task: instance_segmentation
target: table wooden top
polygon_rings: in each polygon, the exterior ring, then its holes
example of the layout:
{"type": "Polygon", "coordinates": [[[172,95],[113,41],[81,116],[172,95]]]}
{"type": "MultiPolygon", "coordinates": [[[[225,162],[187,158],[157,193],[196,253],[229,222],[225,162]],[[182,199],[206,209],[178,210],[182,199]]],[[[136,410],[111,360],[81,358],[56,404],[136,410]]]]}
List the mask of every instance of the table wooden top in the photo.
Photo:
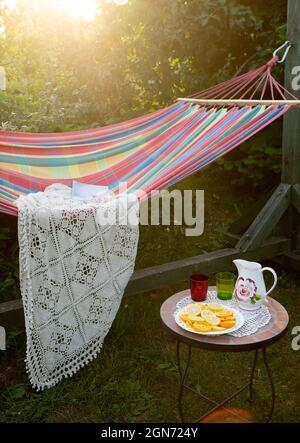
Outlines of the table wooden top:
{"type": "MultiPolygon", "coordinates": [[[[184,342],[189,345],[210,350],[214,350],[236,352],[251,350],[265,347],[277,341],[284,335],[288,328],[289,318],[288,314],[284,307],[279,302],[268,296],[268,307],[272,317],[269,323],[264,327],[260,329],[254,334],[244,337],[234,337],[229,335],[213,336],[207,336],[195,334],[187,331],[179,327],[175,321],[173,314],[176,308],[177,303],[182,299],[190,295],[190,290],[186,290],[173,295],[167,299],[161,307],[160,313],[162,322],[165,328],[178,340],[184,342]]],[[[210,287],[209,290],[215,290],[215,287],[210,287]]]]}

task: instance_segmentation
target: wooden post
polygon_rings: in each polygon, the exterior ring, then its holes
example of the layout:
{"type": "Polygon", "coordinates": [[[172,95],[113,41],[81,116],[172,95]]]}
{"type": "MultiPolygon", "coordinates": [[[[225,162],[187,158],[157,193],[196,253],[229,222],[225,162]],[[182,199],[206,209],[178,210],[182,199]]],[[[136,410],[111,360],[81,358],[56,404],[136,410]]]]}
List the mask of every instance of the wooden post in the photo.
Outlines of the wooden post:
{"type": "MultiPolygon", "coordinates": [[[[292,109],[284,116],[283,133],[282,172],[282,182],[292,185],[291,200],[292,204],[289,208],[283,219],[281,226],[283,235],[287,235],[291,238],[293,251],[298,249],[299,221],[299,208],[298,201],[299,187],[295,185],[300,184],[300,109],[292,109]]],[[[287,38],[293,45],[287,57],[285,71],[285,84],[286,88],[299,98],[300,96],[300,90],[296,91],[293,87],[293,81],[295,78],[295,73],[294,69],[300,65],[300,0],[288,0],[287,23],[287,38]]]]}
{"type": "MultiPolygon", "coordinates": [[[[293,185],[300,183],[300,109],[291,109],[284,117],[283,142],[282,182],[293,185]]],[[[286,60],[285,81],[286,88],[292,92],[296,96],[300,99],[300,91],[294,91],[292,87],[292,82],[294,78],[293,70],[296,66],[300,66],[300,0],[288,0],[287,37],[293,45],[286,60]]]]}
{"type": "MultiPolygon", "coordinates": [[[[299,220],[299,203],[300,197],[298,184],[300,184],[300,109],[291,109],[284,117],[282,167],[282,183],[269,200],[237,244],[237,248],[242,251],[253,250],[257,248],[259,244],[265,240],[278,223],[282,216],[284,217],[282,225],[283,233],[292,240],[291,244],[293,250],[297,249],[297,244],[299,220]]],[[[288,0],[287,36],[292,45],[286,61],[285,81],[286,89],[290,90],[300,100],[300,91],[295,91],[293,87],[294,74],[294,68],[300,65],[300,0],[288,0]]]]}
{"type": "Polygon", "coordinates": [[[290,205],[290,194],[291,185],[281,183],[279,186],[269,199],[246,232],[239,241],[236,248],[244,252],[258,248],[266,239],[273,229],[278,223],[290,205]]]}

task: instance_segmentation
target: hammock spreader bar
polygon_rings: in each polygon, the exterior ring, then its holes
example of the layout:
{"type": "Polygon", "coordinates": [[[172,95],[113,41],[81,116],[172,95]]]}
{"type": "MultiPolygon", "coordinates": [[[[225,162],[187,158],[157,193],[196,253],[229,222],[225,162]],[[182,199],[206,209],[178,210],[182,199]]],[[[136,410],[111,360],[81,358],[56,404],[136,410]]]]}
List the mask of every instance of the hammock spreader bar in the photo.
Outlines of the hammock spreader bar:
{"type": "Polygon", "coordinates": [[[230,99],[232,100],[224,99],[206,99],[182,98],[178,98],[177,101],[181,102],[198,104],[200,106],[280,106],[284,105],[291,106],[299,108],[300,106],[300,100],[264,100],[230,99]]]}
{"type": "Polygon", "coordinates": [[[32,192],[42,191],[46,186],[58,182],[70,185],[75,180],[91,184],[106,185],[117,192],[120,182],[126,182],[129,190],[142,190],[149,194],[153,190],[159,190],[173,185],[229,152],[287,112],[292,107],[300,107],[300,101],[275,80],[270,71],[279,58],[275,55],[268,63],[256,69],[189,97],[180,99],[171,106],[125,122],[104,127],[66,133],[48,134],[37,134],[20,132],[0,131],[0,211],[7,214],[16,215],[17,211],[14,201],[21,195],[32,192]]]}

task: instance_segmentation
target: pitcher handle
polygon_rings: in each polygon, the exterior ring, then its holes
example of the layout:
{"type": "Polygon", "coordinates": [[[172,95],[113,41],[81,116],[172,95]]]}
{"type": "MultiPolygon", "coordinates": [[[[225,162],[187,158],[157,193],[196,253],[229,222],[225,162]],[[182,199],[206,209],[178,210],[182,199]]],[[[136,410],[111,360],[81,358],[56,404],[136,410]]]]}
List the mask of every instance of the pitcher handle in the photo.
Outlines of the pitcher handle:
{"type": "Polygon", "coordinates": [[[267,296],[273,291],[277,284],[278,280],[277,274],[276,273],[273,269],[269,267],[266,267],[262,269],[262,272],[267,271],[271,272],[274,278],[274,282],[271,288],[266,292],[266,296],[267,296]]]}

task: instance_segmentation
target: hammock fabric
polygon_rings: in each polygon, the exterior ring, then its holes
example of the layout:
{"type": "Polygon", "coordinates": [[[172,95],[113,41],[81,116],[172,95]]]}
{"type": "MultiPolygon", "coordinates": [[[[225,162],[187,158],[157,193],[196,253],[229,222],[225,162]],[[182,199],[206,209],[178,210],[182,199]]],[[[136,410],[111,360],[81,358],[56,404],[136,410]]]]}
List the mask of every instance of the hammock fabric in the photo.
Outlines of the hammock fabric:
{"type": "Polygon", "coordinates": [[[271,76],[271,68],[278,60],[276,56],[266,64],[254,70],[197,94],[188,99],[182,99],[169,107],[123,123],[100,128],[67,133],[45,134],[0,131],[0,211],[8,214],[17,215],[17,210],[14,201],[21,195],[32,192],[41,191],[48,185],[58,182],[70,185],[75,180],[91,184],[108,185],[112,190],[116,190],[120,182],[126,182],[129,191],[142,189],[148,193],[152,190],[158,190],[171,186],[232,150],[243,142],[286,113],[293,104],[284,102],[288,98],[296,99],[271,76]],[[206,106],[197,104],[197,99],[229,99],[227,106],[206,106]],[[238,99],[259,99],[255,105],[232,105],[229,100],[238,99]],[[265,105],[262,100],[266,97],[273,101],[279,98],[283,103],[265,105]]]}

